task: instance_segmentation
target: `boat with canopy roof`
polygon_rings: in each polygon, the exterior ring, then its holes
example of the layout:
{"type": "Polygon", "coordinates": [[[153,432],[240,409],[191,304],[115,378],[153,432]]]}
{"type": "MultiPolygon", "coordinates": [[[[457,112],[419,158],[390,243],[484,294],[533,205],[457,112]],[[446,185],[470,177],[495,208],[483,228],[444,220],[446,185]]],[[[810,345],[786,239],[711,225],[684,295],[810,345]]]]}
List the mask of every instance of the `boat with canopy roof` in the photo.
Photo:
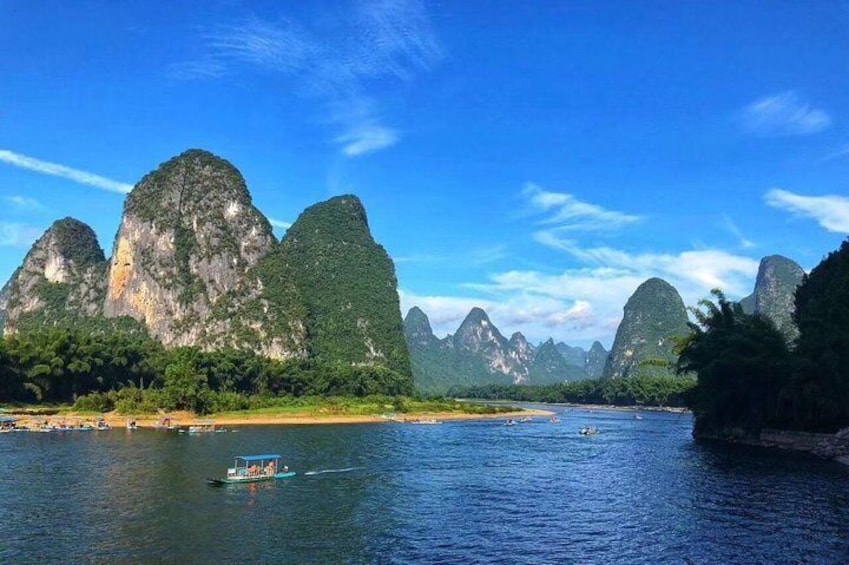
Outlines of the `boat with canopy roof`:
{"type": "Polygon", "coordinates": [[[229,484],[250,483],[295,477],[295,472],[289,470],[287,466],[281,464],[282,456],[278,454],[265,454],[261,455],[235,456],[233,467],[227,469],[227,475],[222,478],[206,478],[209,485],[218,486],[229,484]]]}

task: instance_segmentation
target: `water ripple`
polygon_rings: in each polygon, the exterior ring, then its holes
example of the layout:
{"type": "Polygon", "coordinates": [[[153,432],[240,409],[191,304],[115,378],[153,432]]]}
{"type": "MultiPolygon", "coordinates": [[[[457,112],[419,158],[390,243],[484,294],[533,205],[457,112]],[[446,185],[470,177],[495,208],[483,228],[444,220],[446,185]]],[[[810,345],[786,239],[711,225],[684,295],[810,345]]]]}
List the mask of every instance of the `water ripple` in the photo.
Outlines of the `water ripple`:
{"type": "Polygon", "coordinates": [[[493,421],[449,423],[439,426],[377,425],[245,428],[238,434],[221,434],[198,441],[175,434],[148,431],[77,434],[4,434],[0,439],[0,500],[7,520],[0,521],[0,562],[51,563],[254,562],[258,563],[445,564],[664,564],[836,564],[849,562],[849,468],[790,454],[692,442],[690,417],[651,413],[636,421],[629,413],[569,411],[557,425],[541,420],[509,427],[493,421]],[[206,486],[204,477],[222,473],[235,453],[282,452],[298,477],[285,481],[214,489],[206,486]],[[596,425],[602,433],[587,437],[576,433],[583,425],[596,425]]]}

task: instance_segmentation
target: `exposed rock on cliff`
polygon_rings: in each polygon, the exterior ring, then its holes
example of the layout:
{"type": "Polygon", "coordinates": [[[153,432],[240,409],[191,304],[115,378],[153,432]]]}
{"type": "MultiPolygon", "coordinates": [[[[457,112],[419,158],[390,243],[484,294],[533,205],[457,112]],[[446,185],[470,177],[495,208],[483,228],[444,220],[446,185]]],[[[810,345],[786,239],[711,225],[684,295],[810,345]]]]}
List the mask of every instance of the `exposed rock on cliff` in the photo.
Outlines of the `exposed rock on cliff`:
{"type": "Polygon", "coordinates": [[[669,283],[658,278],[652,278],[641,284],[629,299],[625,306],[623,319],[619,326],[604,373],[605,378],[624,378],[638,374],[671,373],[677,358],[673,351],[675,337],[684,336],[689,333],[687,312],[679,293],[669,283]]]}
{"type": "Polygon", "coordinates": [[[71,218],[65,218],[54,223],[35,243],[26,256],[23,263],[7,283],[2,294],[0,308],[5,310],[5,332],[11,333],[30,327],[68,322],[79,316],[93,316],[100,313],[104,290],[104,275],[106,268],[106,260],[93,231],[88,225],[71,218]]]}
{"type": "Polygon", "coordinates": [[[799,334],[793,319],[793,313],[795,309],[795,293],[798,286],[802,283],[804,276],[804,271],[797,263],[785,257],[778,255],[773,255],[761,259],[755,286],[754,295],[755,299],[754,312],[763,315],[772,320],[788,342],[794,340],[799,334]]]}
{"type": "MultiPolygon", "coordinates": [[[[490,372],[512,376],[513,371],[519,368],[515,357],[510,355],[509,343],[492,323],[485,312],[481,309],[476,307],[471,310],[458,329],[453,338],[454,348],[458,353],[479,358],[483,361],[490,372]]],[[[520,380],[527,375],[523,372],[512,379],[520,380]]]]}
{"type": "Polygon", "coordinates": [[[607,361],[609,354],[600,342],[595,341],[587,354],[585,368],[588,378],[593,379],[602,377],[607,361]]]}
{"type": "Polygon", "coordinates": [[[434,336],[426,315],[417,307],[413,307],[408,313],[404,321],[406,339],[409,347],[415,385],[420,391],[430,393],[446,393],[451,387],[481,386],[497,384],[523,384],[536,385],[584,379],[588,377],[583,368],[570,365],[558,351],[552,340],[535,349],[520,332],[515,332],[508,342],[481,308],[473,308],[465,318],[455,334],[439,339],[434,336]]]}
{"type": "MultiPolygon", "coordinates": [[[[241,174],[228,162],[204,151],[190,150],[162,165],[136,185],[126,201],[110,264],[104,314],[110,317],[126,315],[138,320],[166,345],[212,345],[229,332],[225,323],[211,321],[213,306],[241,283],[250,268],[269,252],[275,242],[269,223],[253,205],[241,174]]],[[[255,295],[259,290],[254,283],[241,290],[255,295]]]]}
{"type": "Polygon", "coordinates": [[[144,330],[167,346],[196,346],[208,350],[233,347],[273,358],[311,358],[324,365],[379,366],[410,376],[409,360],[400,316],[394,265],[384,249],[372,240],[362,203],[354,196],[338,197],[305,210],[278,245],[267,219],[254,207],[242,176],[230,163],[203,150],[188,150],[144,177],[128,196],[110,260],[106,261],[90,228],[70,218],[56,223],[33,247],[24,262],[0,294],[0,324],[4,318],[9,332],[30,321],[34,327],[82,318],[93,327],[144,330]]]}

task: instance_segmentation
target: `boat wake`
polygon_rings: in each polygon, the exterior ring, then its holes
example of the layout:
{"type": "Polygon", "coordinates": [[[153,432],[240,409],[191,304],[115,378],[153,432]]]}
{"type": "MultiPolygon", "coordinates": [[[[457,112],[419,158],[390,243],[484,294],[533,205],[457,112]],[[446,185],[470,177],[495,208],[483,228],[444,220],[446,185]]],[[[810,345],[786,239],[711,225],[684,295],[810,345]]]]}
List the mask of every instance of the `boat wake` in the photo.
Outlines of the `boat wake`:
{"type": "Polygon", "coordinates": [[[313,471],[309,471],[303,474],[309,476],[331,473],[341,473],[348,472],[360,469],[363,469],[363,467],[348,467],[350,468],[336,469],[328,469],[313,471]]]}

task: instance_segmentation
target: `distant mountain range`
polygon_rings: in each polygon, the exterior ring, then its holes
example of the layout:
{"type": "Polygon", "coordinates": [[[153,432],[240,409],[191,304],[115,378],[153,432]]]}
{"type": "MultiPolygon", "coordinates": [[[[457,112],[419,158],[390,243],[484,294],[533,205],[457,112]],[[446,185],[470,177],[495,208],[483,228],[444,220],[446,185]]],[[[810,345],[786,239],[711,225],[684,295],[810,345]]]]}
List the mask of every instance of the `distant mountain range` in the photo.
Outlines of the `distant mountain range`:
{"type": "MultiPolygon", "coordinates": [[[[640,285],[625,304],[622,318],[610,353],[597,341],[589,351],[550,339],[534,347],[521,333],[514,333],[508,341],[481,308],[473,308],[453,335],[440,339],[433,334],[427,315],[417,307],[411,308],[404,321],[404,331],[409,351],[415,387],[425,393],[443,393],[452,387],[510,384],[538,385],[596,378],[626,378],[638,375],[674,375],[677,358],[674,351],[676,340],[689,334],[687,310],[678,291],[666,281],[653,277],[640,285]]],[[[796,335],[792,317],[795,290],[805,274],[799,265],[787,258],[775,255],[762,259],[753,294],[741,301],[746,312],[763,314],[771,319],[790,341],[796,335]]]]}
{"type": "Polygon", "coordinates": [[[550,340],[536,346],[531,345],[521,333],[515,332],[508,341],[481,308],[473,308],[453,334],[440,339],[434,335],[427,316],[419,307],[412,307],[404,320],[404,329],[412,367],[414,384],[421,391],[427,393],[443,393],[454,386],[474,386],[496,384],[517,384],[540,385],[599,377],[608,353],[599,342],[595,342],[589,352],[550,340]]]}

